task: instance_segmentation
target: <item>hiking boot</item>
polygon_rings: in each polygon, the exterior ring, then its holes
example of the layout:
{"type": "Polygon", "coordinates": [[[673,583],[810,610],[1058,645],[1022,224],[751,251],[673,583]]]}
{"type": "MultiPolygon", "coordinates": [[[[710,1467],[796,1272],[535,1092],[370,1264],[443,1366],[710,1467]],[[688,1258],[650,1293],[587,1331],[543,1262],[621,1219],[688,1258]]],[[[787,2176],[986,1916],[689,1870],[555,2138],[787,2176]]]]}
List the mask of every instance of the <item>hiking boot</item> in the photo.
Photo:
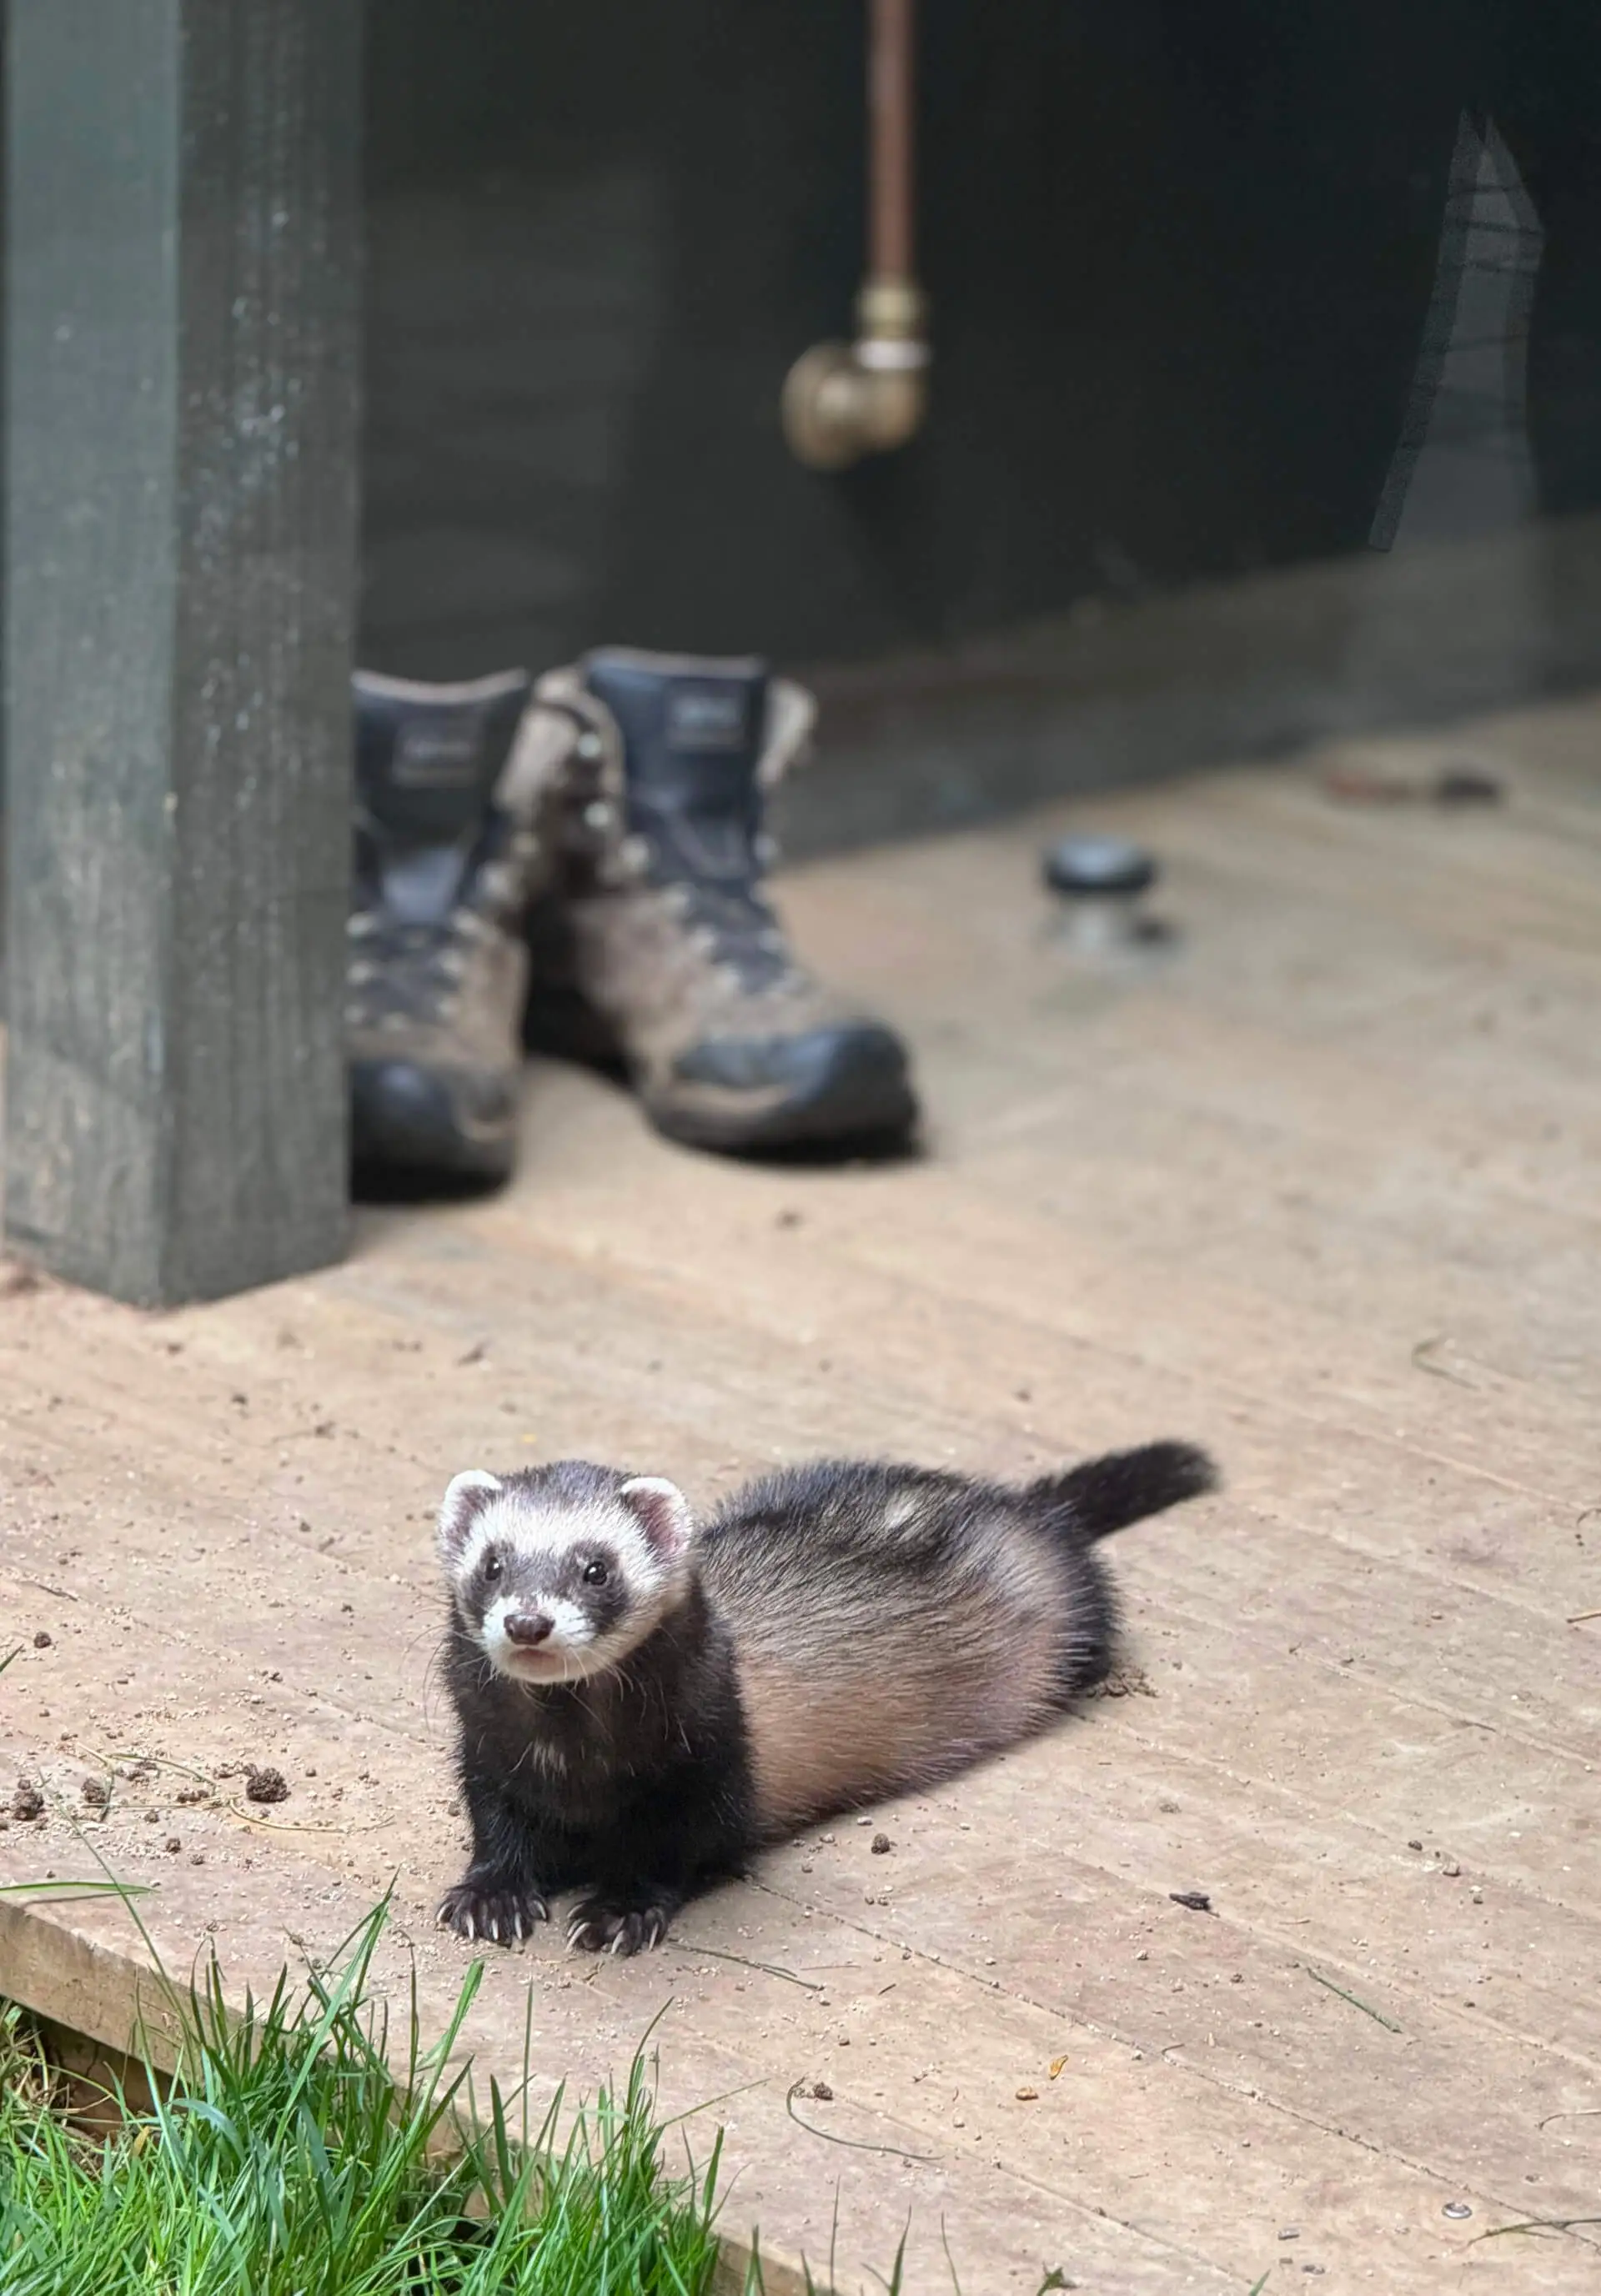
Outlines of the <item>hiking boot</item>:
{"type": "Polygon", "coordinates": [[[621,1067],[658,1129],[692,1145],[734,1152],[904,1138],[917,1115],[904,1047],[890,1028],[847,1005],[796,964],[761,883],[774,849],[762,827],[765,798],[805,743],[815,711],[810,697],[752,659],[702,659],[606,648],[540,682],[542,701],[604,706],[587,738],[577,742],[552,819],[557,878],[530,916],[533,972],[526,1037],[536,1048],[621,1067]]]}
{"type": "Polygon", "coordinates": [[[520,670],[464,685],[426,685],[358,671],[354,681],[357,751],[355,892],[349,924],[346,1012],[354,1160],[359,1168],[429,1177],[493,1180],[508,1176],[514,1158],[521,1058],[521,1025],[529,964],[522,927],[546,865],[538,824],[547,775],[559,771],[579,728],[571,711],[529,709],[531,679],[520,670]]]}

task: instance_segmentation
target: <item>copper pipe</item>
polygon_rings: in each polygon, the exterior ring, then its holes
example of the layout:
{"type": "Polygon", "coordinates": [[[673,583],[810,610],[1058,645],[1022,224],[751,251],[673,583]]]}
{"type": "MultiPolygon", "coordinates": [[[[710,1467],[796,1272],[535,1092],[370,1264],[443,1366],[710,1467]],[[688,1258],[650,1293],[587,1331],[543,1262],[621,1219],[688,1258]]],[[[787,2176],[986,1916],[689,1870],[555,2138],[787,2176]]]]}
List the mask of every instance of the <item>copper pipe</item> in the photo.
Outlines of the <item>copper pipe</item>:
{"type": "Polygon", "coordinates": [[[915,0],[870,0],[867,88],[869,148],[868,276],[912,283],[915,274],[915,0]]]}
{"type": "Polygon", "coordinates": [[[925,305],[915,276],[915,0],[870,0],[867,52],[868,188],[867,273],[857,299],[857,340],[817,344],[800,357],[785,379],[780,408],[786,437],[797,458],[814,469],[842,470],[868,453],[893,450],[915,435],[924,416],[929,350],[925,336],[925,305]]]}

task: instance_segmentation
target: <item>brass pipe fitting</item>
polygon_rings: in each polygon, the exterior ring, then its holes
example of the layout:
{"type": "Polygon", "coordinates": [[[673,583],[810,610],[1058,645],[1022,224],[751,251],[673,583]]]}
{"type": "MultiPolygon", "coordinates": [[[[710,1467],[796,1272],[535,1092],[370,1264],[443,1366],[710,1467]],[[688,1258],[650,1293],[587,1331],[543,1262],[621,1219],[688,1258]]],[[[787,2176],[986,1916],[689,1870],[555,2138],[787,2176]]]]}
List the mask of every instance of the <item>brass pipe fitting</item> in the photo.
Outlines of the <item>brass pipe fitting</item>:
{"type": "Polygon", "coordinates": [[[865,282],[857,299],[858,334],[854,343],[833,341],[814,345],[797,359],[785,379],[780,404],[784,435],[796,458],[811,469],[833,471],[849,467],[866,454],[890,451],[906,443],[920,428],[925,412],[930,351],[925,334],[925,302],[919,290],[908,281],[885,279],[865,282]]]}
{"type": "Polygon", "coordinates": [[[855,342],[825,341],[804,351],[787,374],[781,396],[781,417],[786,439],[798,460],[813,469],[836,472],[866,455],[903,446],[920,428],[926,408],[929,351],[924,300],[914,277],[915,0],[869,0],[867,69],[868,158],[867,275],[857,299],[855,342]]]}

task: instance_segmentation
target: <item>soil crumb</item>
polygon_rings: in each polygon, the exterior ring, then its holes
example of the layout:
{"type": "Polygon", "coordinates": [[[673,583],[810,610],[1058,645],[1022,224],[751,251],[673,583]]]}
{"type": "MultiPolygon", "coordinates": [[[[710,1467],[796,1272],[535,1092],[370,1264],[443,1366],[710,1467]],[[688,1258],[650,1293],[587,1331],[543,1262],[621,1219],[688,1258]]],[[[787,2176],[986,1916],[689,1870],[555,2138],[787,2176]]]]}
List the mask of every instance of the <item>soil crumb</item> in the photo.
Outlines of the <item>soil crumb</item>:
{"type": "Polygon", "coordinates": [[[1145,1669],[1133,1663],[1115,1668],[1087,1693],[1092,1698],[1120,1698],[1134,1694],[1154,1697],[1158,1694],[1145,1669]]]}

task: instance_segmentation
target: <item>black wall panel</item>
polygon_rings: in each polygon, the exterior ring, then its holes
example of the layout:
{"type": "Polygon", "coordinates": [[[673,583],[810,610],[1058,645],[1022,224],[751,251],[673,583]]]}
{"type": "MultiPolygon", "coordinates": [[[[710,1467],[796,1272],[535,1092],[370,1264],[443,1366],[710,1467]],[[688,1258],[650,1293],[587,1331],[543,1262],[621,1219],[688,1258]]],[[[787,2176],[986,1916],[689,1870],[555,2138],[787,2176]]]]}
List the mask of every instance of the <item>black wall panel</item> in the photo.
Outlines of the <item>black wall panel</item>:
{"type": "MultiPolygon", "coordinates": [[[[1435,269],[1452,151],[1463,108],[1505,111],[1520,159],[1557,152],[1558,201],[1583,213],[1597,174],[1581,87],[1597,86],[1594,11],[1556,4],[1514,16],[1464,0],[925,0],[923,231],[938,348],[932,423],[912,448],[842,478],[818,478],[790,462],[776,426],[778,386],[794,353],[846,321],[861,234],[861,0],[381,0],[370,43],[366,652],[390,666],[463,672],[511,654],[546,660],[600,636],[810,658],[864,654],[995,628],[1099,590],[1122,591],[1365,546],[1406,411],[1435,269]]],[[[1564,479],[1573,501],[1594,490],[1584,450],[1564,479]]]]}

